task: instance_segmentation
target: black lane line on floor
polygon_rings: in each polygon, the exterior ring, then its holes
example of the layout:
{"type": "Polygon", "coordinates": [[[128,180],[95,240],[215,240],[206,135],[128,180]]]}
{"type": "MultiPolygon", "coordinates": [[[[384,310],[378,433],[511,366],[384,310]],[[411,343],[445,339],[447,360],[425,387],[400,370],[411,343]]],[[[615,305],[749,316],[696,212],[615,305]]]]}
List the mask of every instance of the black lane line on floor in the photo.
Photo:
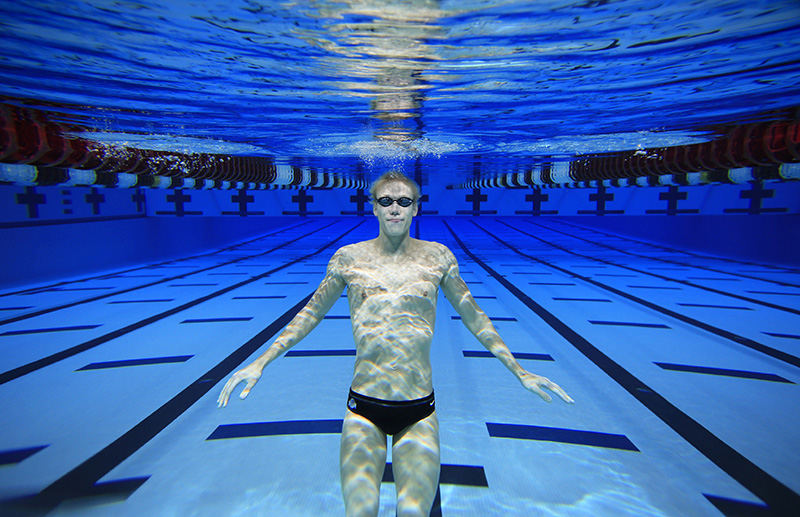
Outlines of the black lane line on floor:
{"type": "Polygon", "coordinates": [[[800,335],[782,333],[778,333],[762,331],[762,333],[775,337],[794,339],[800,339],[800,335]]]}
{"type": "MultiPolygon", "coordinates": [[[[516,352],[512,352],[513,358],[520,360],[530,360],[553,361],[555,360],[548,354],[530,353],[516,352]]],[[[463,350],[463,357],[482,358],[494,358],[495,356],[488,351],[484,350],[479,350],[475,351],[471,350],[463,350]]]]}
{"type": "Polygon", "coordinates": [[[42,333],[59,332],[67,331],[88,330],[100,327],[102,325],[98,324],[99,325],[86,325],[50,328],[28,329],[24,330],[8,331],[0,334],[0,336],[10,336],[34,334],[42,333]]]}
{"type": "Polygon", "coordinates": [[[554,286],[575,286],[578,285],[574,283],[562,282],[528,282],[529,285],[533,285],[554,286]]]}
{"type": "Polygon", "coordinates": [[[66,288],[56,288],[46,289],[38,292],[57,292],[80,291],[106,290],[116,289],[114,286],[98,286],[100,287],[66,288]]]}
{"type": "Polygon", "coordinates": [[[595,228],[587,227],[557,219],[552,219],[555,223],[566,225],[571,227],[589,231],[593,233],[637,243],[650,248],[658,248],[673,253],[678,253],[696,257],[705,260],[714,260],[732,264],[740,264],[761,267],[775,270],[778,272],[785,272],[800,273],[800,271],[785,267],[733,259],[725,257],[718,257],[705,255],[685,250],[680,250],[650,242],[640,240],[627,236],[605,232],[595,228]]]}
{"type": "Polygon", "coordinates": [[[487,422],[486,425],[490,436],[494,437],[544,441],[584,445],[596,447],[609,448],[639,452],[641,451],[624,435],[581,430],[527,425],[496,423],[487,422]]]}
{"type": "Polygon", "coordinates": [[[473,295],[473,298],[476,299],[496,299],[496,296],[482,295],[473,295]]]}
{"type": "Polygon", "coordinates": [[[0,451],[0,465],[5,465],[18,464],[34,454],[48,447],[48,445],[42,445],[44,446],[39,446],[10,450],[0,451]]]}
{"type": "Polygon", "coordinates": [[[171,302],[175,300],[174,298],[172,299],[155,299],[133,300],[128,300],[114,301],[106,302],[109,304],[116,304],[139,303],[152,303],[171,302]]]}
{"type": "Polygon", "coordinates": [[[557,301],[585,302],[611,302],[611,299],[593,298],[577,298],[557,297],[553,297],[552,300],[557,301]]]}
{"type": "Polygon", "coordinates": [[[335,320],[349,320],[351,316],[347,315],[326,315],[322,318],[324,319],[335,320]]]}
{"type": "MultiPolygon", "coordinates": [[[[503,277],[473,254],[447,223],[443,221],[453,237],[465,253],[479,264],[504,287],[540,317],[585,356],[647,408],[686,440],[691,445],[743,486],[766,503],[772,511],[782,515],[791,515],[800,505],[800,496],[709,431],[617,363],[503,277]]],[[[517,253],[523,253],[507,244],[505,245],[517,253]]]]}
{"type": "Polygon", "coordinates": [[[285,299],[287,295],[263,295],[259,296],[240,296],[232,297],[232,299],[285,299]]]}
{"type": "MultiPolygon", "coordinates": [[[[605,243],[595,241],[543,225],[526,221],[528,224],[532,224],[541,228],[586,242],[596,246],[612,250],[616,252],[631,256],[664,262],[680,266],[689,267],[705,271],[735,276],[786,286],[800,287],[799,285],[738,273],[726,271],[700,265],[689,264],[669,259],[639,254],[634,252],[618,248],[605,243]]],[[[690,279],[715,280],[735,280],[739,282],[740,278],[699,277],[698,277],[687,277],[690,279]]]]}
{"type": "Polygon", "coordinates": [[[188,284],[171,284],[166,287],[208,287],[220,285],[217,283],[190,283],[188,284]]]}
{"type": "Polygon", "coordinates": [[[0,385],[79,353],[93,348],[155,322],[241,287],[260,280],[274,273],[292,265],[307,257],[316,255],[354,230],[364,222],[362,220],[347,232],[339,236],[316,251],[272,269],[259,275],[232,285],[163,312],[149,317],[91,340],[5,372],[0,373],[0,385]]]}
{"type": "Polygon", "coordinates": [[[779,292],[771,291],[745,291],[745,292],[753,294],[766,294],[777,295],[796,296],[800,296],[800,293],[779,292]]]}
{"type": "Polygon", "coordinates": [[[234,322],[251,321],[254,317],[229,317],[225,318],[209,318],[187,319],[180,322],[181,324],[188,323],[206,323],[229,322],[234,322]]]}
{"type": "Polygon", "coordinates": [[[356,356],[356,349],[341,349],[339,350],[291,350],[287,352],[284,357],[327,357],[350,356],[356,356]]]}
{"type": "Polygon", "coordinates": [[[666,329],[670,329],[669,325],[662,324],[648,323],[630,322],[612,321],[590,320],[586,320],[590,323],[594,325],[619,326],[632,327],[655,328],[666,329]]]}
{"type": "MultiPolygon", "coordinates": [[[[6,296],[34,293],[54,287],[98,279],[111,278],[114,276],[121,275],[131,272],[143,270],[147,270],[183,260],[190,260],[213,255],[227,251],[236,248],[239,244],[235,244],[216,251],[188,257],[170,260],[165,262],[132,268],[107,275],[101,275],[75,280],[64,281],[46,286],[24,289],[19,291],[4,293],[0,294],[0,298],[6,296]]],[[[254,239],[240,244],[243,245],[262,239],[309,224],[312,221],[303,221],[298,224],[255,237],[254,239]]]]}
{"type": "Polygon", "coordinates": [[[674,311],[657,304],[620,290],[596,280],[570,271],[523,252],[493,234],[473,221],[471,223],[511,250],[540,264],[544,264],[561,272],[635,302],[651,309],[722,337],[797,367],[800,367],[800,357],[796,356],[768,346],[745,337],[674,311]]]}
{"type": "Polygon", "coordinates": [[[0,307],[0,311],[2,311],[23,310],[32,308],[34,306],[21,306],[17,307],[0,307]]]}
{"type": "MultiPolygon", "coordinates": [[[[784,306],[734,293],[687,281],[682,279],[669,277],[658,274],[651,271],[639,269],[600,258],[581,254],[548,241],[508,224],[503,221],[497,221],[505,226],[555,248],[572,255],[576,255],[583,258],[600,262],[623,269],[668,281],[690,286],[703,290],[746,301],[760,305],[791,313],[800,315],[800,309],[784,306]]],[[[738,281],[741,279],[731,279],[711,277],[687,277],[690,278],[712,280],[734,280],[738,281]]],[[[563,233],[556,230],[551,230],[556,232],[563,233]]]]}
{"type": "Polygon", "coordinates": [[[677,305],[685,307],[711,308],[720,309],[748,310],[749,311],[753,310],[752,308],[739,306],[716,305],[710,304],[685,303],[680,303],[680,301],[677,305]]]}
{"type": "Polygon", "coordinates": [[[338,434],[342,432],[343,420],[308,420],[286,421],[263,422],[219,425],[205,440],[212,440],[287,435],[316,434],[338,434]]]}
{"type": "Polygon", "coordinates": [[[666,370],[724,376],[734,377],[748,379],[754,379],[775,382],[794,384],[793,382],[775,374],[749,371],[728,369],[713,367],[696,366],[670,363],[655,362],[653,363],[666,370]]]}
{"type": "Polygon", "coordinates": [[[710,502],[724,515],[730,517],[765,517],[774,515],[767,506],[757,504],[745,501],[741,501],[707,494],[702,495],[710,502]]]}
{"type": "MultiPolygon", "coordinates": [[[[313,291],[289,309],[266,328],[237,349],[154,412],[113,442],[42,490],[35,498],[37,507],[51,509],[65,499],[77,497],[91,491],[100,479],[151,440],[201,398],[283,328],[307,303],[313,295],[313,291]]],[[[364,222],[360,221],[348,231],[340,235],[315,251],[247,281],[242,284],[254,281],[316,255],[351,233],[364,222]]],[[[222,292],[205,297],[207,299],[222,292]]],[[[237,287],[230,287],[225,292],[237,287]]]]}
{"type": "Polygon", "coordinates": [[[183,356],[174,356],[136,359],[122,360],[91,363],[74,371],[83,371],[137,366],[161,364],[180,363],[185,362],[192,358],[192,355],[187,355],[183,356]]]}
{"type": "MultiPolygon", "coordinates": [[[[489,317],[490,321],[517,321],[517,319],[512,317],[489,317]]],[[[461,316],[451,316],[452,321],[453,320],[462,320],[461,316]]]]}
{"type": "MultiPolygon", "coordinates": [[[[148,287],[176,280],[207,271],[228,265],[257,256],[263,255],[284,247],[305,237],[319,232],[337,223],[335,221],[327,225],[276,246],[267,251],[257,255],[239,258],[226,262],[201,269],[184,273],[176,276],[168,277],[149,283],[140,285],[109,293],[48,308],[3,320],[0,320],[0,325],[2,325],[45,314],[87,303],[134,291],[148,287]]],[[[259,237],[262,238],[279,233],[281,231],[259,237]]],[[[195,257],[191,257],[187,259],[178,259],[181,260],[188,260],[195,257]]],[[[212,255],[220,251],[207,254],[212,255]]]]}
{"type": "Polygon", "coordinates": [[[627,285],[628,288],[641,289],[664,290],[683,290],[683,287],[671,286],[658,286],[636,285],[627,285]]]}

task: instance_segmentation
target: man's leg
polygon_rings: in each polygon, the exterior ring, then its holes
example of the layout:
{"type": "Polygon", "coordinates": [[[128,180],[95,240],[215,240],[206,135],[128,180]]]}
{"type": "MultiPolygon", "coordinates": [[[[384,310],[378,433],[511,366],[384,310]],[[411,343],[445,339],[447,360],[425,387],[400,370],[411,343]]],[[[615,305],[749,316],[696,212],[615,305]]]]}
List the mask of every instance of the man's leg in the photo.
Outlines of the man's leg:
{"type": "Polygon", "coordinates": [[[377,516],[379,507],[379,490],[386,463],[386,435],[371,422],[363,416],[347,411],[343,423],[340,456],[340,465],[341,483],[347,517],[377,516]]]}
{"type": "Polygon", "coordinates": [[[397,491],[397,517],[416,516],[428,517],[437,491],[440,471],[440,454],[437,416],[435,412],[424,419],[414,424],[402,432],[394,436],[392,447],[392,468],[397,491]]]}

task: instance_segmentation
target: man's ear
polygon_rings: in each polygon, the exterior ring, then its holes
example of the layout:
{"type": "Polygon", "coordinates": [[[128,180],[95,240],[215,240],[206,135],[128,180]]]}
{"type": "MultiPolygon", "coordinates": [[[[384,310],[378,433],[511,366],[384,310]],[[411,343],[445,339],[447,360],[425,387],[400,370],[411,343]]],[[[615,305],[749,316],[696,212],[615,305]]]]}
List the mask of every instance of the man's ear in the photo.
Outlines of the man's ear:
{"type": "Polygon", "coordinates": [[[412,216],[416,216],[418,212],[418,202],[415,202],[414,204],[414,208],[412,216]]]}
{"type": "Polygon", "coordinates": [[[377,217],[377,207],[376,203],[373,202],[372,205],[372,210],[373,214],[377,217]]]}

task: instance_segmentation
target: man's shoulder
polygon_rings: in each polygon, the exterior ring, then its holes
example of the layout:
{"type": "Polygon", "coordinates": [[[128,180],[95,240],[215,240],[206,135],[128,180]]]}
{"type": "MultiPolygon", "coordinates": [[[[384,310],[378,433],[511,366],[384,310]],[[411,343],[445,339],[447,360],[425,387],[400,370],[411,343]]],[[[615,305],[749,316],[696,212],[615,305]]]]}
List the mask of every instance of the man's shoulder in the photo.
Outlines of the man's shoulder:
{"type": "Polygon", "coordinates": [[[423,246],[425,250],[439,255],[449,261],[454,256],[450,249],[445,245],[435,241],[430,241],[418,240],[422,247],[423,246]]]}

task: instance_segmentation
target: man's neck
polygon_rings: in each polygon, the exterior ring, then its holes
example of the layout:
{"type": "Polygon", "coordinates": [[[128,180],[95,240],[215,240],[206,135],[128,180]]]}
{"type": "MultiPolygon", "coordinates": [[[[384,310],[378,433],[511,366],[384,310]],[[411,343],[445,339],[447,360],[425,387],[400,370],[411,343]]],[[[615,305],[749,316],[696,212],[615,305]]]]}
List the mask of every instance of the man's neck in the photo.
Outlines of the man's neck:
{"type": "Polygon", "coordinates": [[[404,253],[408,247],[410,237],[408,233],[398,236],[388,236],[382,233],[376,238],[376,243],[381,253],[385,255],[400,255],[404,253]]]}

